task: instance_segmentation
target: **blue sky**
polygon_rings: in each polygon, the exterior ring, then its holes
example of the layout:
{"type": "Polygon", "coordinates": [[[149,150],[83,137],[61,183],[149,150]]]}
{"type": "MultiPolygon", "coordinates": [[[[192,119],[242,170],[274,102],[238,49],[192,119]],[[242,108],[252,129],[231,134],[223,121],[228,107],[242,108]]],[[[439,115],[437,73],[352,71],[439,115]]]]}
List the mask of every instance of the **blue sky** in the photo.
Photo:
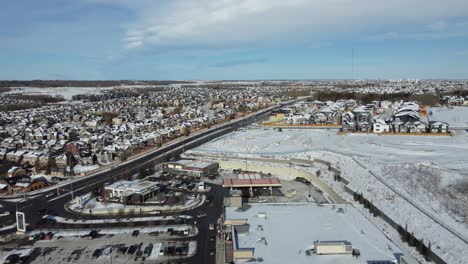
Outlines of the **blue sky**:
{"type": "Polygon", "coordinates": [[[411,78],[468,78],[468,1],[464,0],[291,0],[285,1],[263,0],[20,0],[1,2],[0,7],[0,79],[187,79],[282,79],[411,78]],[[355,71],[352,75],[352,52],[354,48],[355,71]]]}

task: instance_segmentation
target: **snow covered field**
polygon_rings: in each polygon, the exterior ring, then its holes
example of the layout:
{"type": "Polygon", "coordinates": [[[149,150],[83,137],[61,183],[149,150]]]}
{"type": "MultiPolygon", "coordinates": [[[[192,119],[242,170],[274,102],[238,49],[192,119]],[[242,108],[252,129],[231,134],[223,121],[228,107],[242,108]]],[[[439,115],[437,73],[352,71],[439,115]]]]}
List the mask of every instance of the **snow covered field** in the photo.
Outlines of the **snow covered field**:
{"type": "Polygon", "coordinates": [[[226,219],[247,219],[250,226],[248,234],[238,234],[239,248],[255,248],[255,257],[263,259],[265,263],[274,264],[293,263],[297,264],[316,263],[331,264],[338,263],[368,263],[367,261],[385,260],[394,261],[403,253],[396,245],[389,240],[370,222],[353,207],[349,205],[333,206],[326,206],[320,207],[314,204],[251,204],[251,208],[244,212],[238,211],[234,208],[226,208],[226,219]],[[357,259],[350,255],[318,255],[312,254],[308,257],[305,250],[313,248],[315,240],[328,241],[344,240],[351,243],[353,247],[360,250],[361,256],[357,259]],[[266,212],[266,218],[257,216],[262,212],[266,212]],[[338,212],[339,208],[343,209],[342,213],[338,212]],[[265,243],[259,242],[264,238],[265,243]]]}
{"type": "Polygon", "coordinates": [[[122,86],[108,87],[45,87],[41,88],[37,87],[13,87],[11,91],[6,93],[11,94],[23,93],[31,95],[40,95],[59,96],[63,96],[67,100],[71,100],[73,95],[86,94],[96,94],[100,93],[105,90],[110,90],[116,88],[140,88],[155,87],[151,85],[120,85],[122,86]]]}
{"type": "Polygon", "coordinates": [[[112,89],[112,87],[108,88],[94,87],[54,87],[46,88],[24,87],[12,88],[12,91],[6,93],[12,94],[23,93],[31,95],[40,95],[59,96],[63,96],[67,100],[71,100],[73,95],[86,94],[94,94],[99,93],[103,90],[108,89],[112,89]]]}
{"type": "MultiPolygon", "coordinates": [[[[349,187],[356,191],[362,192],[366,197],[372,197],[374,203],[397,222],[403,225],[407,223],[412,232],[426,241],[431,241],[435,252],[450,263],[462,263],[463,256],[468,257],[467,244],[428,217],[425,212],[433,216],[456,233],[468,238],[467,218],[468,195],[465,188],[468,182],[468,134],[464,131],[457,131],[454,137],[442,136],[381,136],[360,134],[348,135],[337,135],[335,130],[285,130],[279,132],[272,129],[254,128],[246,131],[232,133],[194,149],[193,153],[205,153],[234,156],[272,156],[276,158],[285,158],[322,159],[331,162],[341,169],[343,177],[350,181],[349,187]],[[403,198],[407,198],[421,209],[420,210],[403,198]]],[[[337,191],[345,195],[341,185],[334,185],[333,179],[324,179],[337,191]]]]}
{"type": "Polygon", "coordinates": [[[455,128],[459,127],[468,128],[468,107],[463,107],[457,106],[459,107],[432,107],[427,109],[427,113],[433,113],[427,117],[431,120],[434,120],[446,122],[448,123],[450,127],[454,127],[455,128]]]}

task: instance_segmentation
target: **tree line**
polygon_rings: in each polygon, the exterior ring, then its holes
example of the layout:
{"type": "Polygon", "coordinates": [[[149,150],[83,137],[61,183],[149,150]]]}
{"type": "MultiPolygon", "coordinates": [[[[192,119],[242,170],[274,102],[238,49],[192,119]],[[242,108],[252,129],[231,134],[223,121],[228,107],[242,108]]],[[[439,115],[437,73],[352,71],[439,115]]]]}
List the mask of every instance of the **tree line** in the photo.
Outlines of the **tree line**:
{"type": "MultiPolygon", "coordinates": [[[[406,243],[411,247],[416,247],[419,253],[424,257],[426,261],[431,261],[432,252],[431,248],[431,244],[430,240],[426,246],[424,239],[417,239],[414,234],[414,233],[409,231],[406,224],[404,228],[398,225],[398,229],[397,230],[401,237],[402,241],[406,243]]],[[[353,192],[353,196],[354,200],[358,202],[364,206],[364,208],[368,209],[371,214],[375,217],[380,216],[381,212],[373,203],[365,198],[361,193],[357,193],[353,192]]]]}

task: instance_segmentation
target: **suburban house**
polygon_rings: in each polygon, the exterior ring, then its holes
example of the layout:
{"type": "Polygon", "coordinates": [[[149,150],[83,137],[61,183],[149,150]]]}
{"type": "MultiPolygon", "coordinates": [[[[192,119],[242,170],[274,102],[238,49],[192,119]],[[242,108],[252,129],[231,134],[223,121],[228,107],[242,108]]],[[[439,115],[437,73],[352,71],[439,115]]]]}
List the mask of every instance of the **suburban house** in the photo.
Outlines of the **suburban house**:
{"type": "Polygon", "coordinates": [[[386,133],[390,132],[390,125],[385,122],[385,121],[381,119],[377,119],[373,124],[373,132],[376,133],[386,133]]]}
{"type": "Polygon", "coordinates": [[[433,121],[429,122],[429,132],[432,133],[449,133],[449,126],[447,123],[439,121],[433,121]]]}

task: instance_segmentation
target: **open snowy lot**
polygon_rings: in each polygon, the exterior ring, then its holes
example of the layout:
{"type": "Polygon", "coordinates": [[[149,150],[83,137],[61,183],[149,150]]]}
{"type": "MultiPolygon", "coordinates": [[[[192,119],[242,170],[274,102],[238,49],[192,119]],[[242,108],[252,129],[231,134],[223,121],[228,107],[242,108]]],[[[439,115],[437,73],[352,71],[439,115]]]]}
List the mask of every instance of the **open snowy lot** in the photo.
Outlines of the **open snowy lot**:
{"type": "Polygon", "coordinates": [[[32,95],[40,95],[59,96],[63,96],[67,100],[71,100],[73,95],[86,94],[95,94],[99,93],[103,90],[108,89],[112,89],[112,87],[108,88],[92,87],[53,87],[47,88],[25,87],[19,87],[17,88],[13,88],[12,91],[6,92],[12,94],[22,93],[32,95]]]}
{"type": "Polygon", "coordinates": [[[397,261],[399,256],[403,254],[401,250],[352,206],[348,205],[334,206],[329,205],[320,207],[314,204],[289,203],[291,204],[249,204],[250,208],[246,212],[238,211],[231,207],[226,209],[226,219],[247,219],[250,226],[248,234],[238,234],[239,248],[255,248],[255,258],[262,258],[265,263],[276,264],[293,263],[297,264],[316,263],[330,264],[367,263],[371,261],[397,261]],[[359,249],[361,255],[358,259],[350,255],[307,255],[305,250],[313,248],[315,240],[324,241],[347,241],[351,243],[353,248],[359,249]],[[259,213],[266,213],[266,217],[259,217],[259,213]]]}
{"type": "MultiPolygon", "coordinates": [[[[323,159],[330,162],[341,169],[343,177],[350,181],[349,187],[371,198],[375,204],[394,220],[402,225],[407,224],[413,233],[427,241],[431,241],[435,252],[450,263],[463,263],[463,256],[468,257],[468,246],[465,242],[468,236],[468,194],[467,190],[468,180],[468,164],[465,159],[468,155],[468,133],[457,130],[454,136],[382,136],[361,134],[347,135],[337,135],[335,130],[296,129],[279,131],[271,129],[253,128],[245,131],[232,133],[194,149],[194,153],[208,153],[220,156],[259,156],[281,158],[323,159]]],[[[336,191],[345,196],[342,185],[335,185],[332,179],[324,179],[336,191]]]]}
{"type": "Polygon", "coordinates": [[[433,107],[426,109],[429,114],[428,119],[433,120],[442,121],[448,123],[450,127],[457,128],[468,128],[468,107],[457,106],[455,107],[433,107]]]}
{"type": "Polygon", "coordinates": [[[9,94],[13,94],[22,93],[32,95],[40,95],[59,96],[63,96],[63,98],[67,100],[71,100],[74,95],[85,94],[98,94],[106,90],[111,90],[115,88],[142,88],[153,87],[150,85],[120,85],[122,86],[110,87],[13,87],[11,91],[7,92],[9,94]]]}

